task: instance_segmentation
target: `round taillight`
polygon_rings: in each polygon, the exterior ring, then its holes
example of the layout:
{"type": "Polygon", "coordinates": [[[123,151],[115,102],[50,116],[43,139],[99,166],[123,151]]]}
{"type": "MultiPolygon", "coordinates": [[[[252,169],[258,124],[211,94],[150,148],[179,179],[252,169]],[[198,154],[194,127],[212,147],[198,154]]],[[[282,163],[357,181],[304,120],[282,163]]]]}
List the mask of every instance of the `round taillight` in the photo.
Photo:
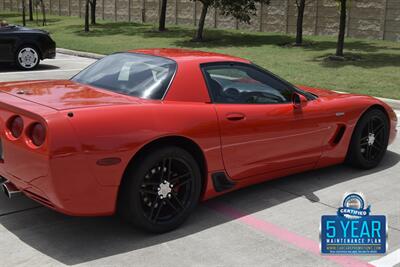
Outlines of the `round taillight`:
{"type": "Polygon", "coordinates": [[[36,124],[33,124],[31,129],[30,136],[32,143],[36,146],[40,146],[44,143],[46,136],[46,131],[43,125],[39,123],[34,123],[36,124]]]}
{"type": "Polygon", "coordinates": [[[14,116],[9,122],[9,129],[11,133],[11,135],[15,138],[19,138],[22,134],[24,128],[24,124],[23,119],[19,116],[14,116]]]}

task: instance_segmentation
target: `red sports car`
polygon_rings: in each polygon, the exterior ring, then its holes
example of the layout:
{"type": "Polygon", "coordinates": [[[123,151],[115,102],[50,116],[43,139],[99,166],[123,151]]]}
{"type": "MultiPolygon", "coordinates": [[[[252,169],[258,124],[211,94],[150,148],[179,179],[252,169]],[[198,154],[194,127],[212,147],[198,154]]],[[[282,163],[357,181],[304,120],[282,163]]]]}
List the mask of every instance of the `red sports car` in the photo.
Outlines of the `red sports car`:
{"type": "Polygon", "coordinates": [[[98,61],[69,80],[46,81],[10,82],[0,83],[0,174],[3,178],[3,188],[8,196],[21,192],[46,206],[66,214],[80,216],[110,215],[117,212],[137,226],[153,232],[164,232],[175,228],[187,218],[198,202],[253,184],[296,173],[346,162],[356,167],[368,169],[378,166],[390,144],[395,139],[397,119],[393,110],[381,101],[369,96],[336,93],[324,90],[293,85],[244,59],[215,53],[174,49],[148,49],[113,54],[98,61]]]}

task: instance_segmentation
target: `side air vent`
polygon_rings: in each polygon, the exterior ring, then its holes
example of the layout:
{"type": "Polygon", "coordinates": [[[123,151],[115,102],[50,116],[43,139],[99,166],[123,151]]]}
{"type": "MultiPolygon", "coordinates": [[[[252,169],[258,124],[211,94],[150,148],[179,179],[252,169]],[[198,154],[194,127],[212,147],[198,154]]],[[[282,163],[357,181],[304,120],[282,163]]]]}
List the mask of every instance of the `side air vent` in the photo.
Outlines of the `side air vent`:
{"type": "Polygon", "coordinates": [[[227,176],[224,172],[213,173],[212,176],[213,184],[216,192],[222,192],[230,189],[234,187],[236,183],[229,178],[227,176]]]}
{"type": "Polygon", "coordinates": [[[334,145],[339,144],[339,143],[342,139],[344,135],[346,128],[346,126],[344,125],[339,125],[335,135],[332,141],[333,146],[334,145]]]}

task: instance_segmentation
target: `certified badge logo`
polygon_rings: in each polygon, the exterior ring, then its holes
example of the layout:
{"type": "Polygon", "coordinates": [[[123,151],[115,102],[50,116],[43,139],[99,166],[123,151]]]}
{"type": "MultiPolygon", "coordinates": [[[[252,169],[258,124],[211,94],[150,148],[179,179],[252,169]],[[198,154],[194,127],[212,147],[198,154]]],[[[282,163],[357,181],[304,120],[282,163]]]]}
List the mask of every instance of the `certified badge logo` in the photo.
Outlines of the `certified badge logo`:
{"type": "Polygon", "coordinates": [[[370,206],[369,206],[365,209],[364,210],[365,204],[365,198],[362,193],[346,193],[343,198],[342,205],[343,206],[338,209],[337,215],[340,216],[350,219],[358,219],[365,216],[369,216],[370,212],[370,206]]]}
{"type": "Polygon", "coordinates": [[[344,194],[341,206],[338,210],[336,216],[330,215],[322,216],[320,230],[320,240],[321,252],[324,254],[382,254],[386,253],[387,247],[387,226],[386,217],[382,215],[371,215],[371,206],[367,205],[365,197],[362,193],[354,192],[344,194]]]}

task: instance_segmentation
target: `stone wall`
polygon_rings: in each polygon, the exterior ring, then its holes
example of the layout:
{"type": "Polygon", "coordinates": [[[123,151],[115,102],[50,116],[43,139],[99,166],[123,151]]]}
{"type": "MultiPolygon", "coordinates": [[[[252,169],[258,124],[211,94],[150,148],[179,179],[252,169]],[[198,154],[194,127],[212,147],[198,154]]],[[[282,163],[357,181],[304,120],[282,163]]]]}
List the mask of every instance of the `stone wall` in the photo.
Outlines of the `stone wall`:
{"type": "MultiPolygon", "coordinates": [[[[348,37],[380,39],[400,41],[400,0],[349,0],[347,32],[348,37]]],[[[257,15],[252,18],[251,24],[239,23],[234,18],[222,16],[211,7],[206,19],[206,26],[210,28],[235,29],[258,31],[294,33],[296,29],[296,10],[295,0],[272,0],[270,5],[266,6],[259,5],[257,15]]],[[[116,21],[127,21],[153,23],[157,23],[161,0],[97,0],[97,18],[116,21]]],[[[332,35],[337,34],[339,21],[339,10],[335,0],[307,0],[304,22],[304,34],[321,35],[332,35]]],[[[201,3],[188,0],[168,0],[167,24],[196,25],[199,19],[202,7],[201,3]]],[[[84,16],[85,0],[45,0],[47,11],[55,15],[61,15],[84,16]]],[[[21,0],[0,0],[0,10],[9,11],[21,10],[21,0]]]]}

